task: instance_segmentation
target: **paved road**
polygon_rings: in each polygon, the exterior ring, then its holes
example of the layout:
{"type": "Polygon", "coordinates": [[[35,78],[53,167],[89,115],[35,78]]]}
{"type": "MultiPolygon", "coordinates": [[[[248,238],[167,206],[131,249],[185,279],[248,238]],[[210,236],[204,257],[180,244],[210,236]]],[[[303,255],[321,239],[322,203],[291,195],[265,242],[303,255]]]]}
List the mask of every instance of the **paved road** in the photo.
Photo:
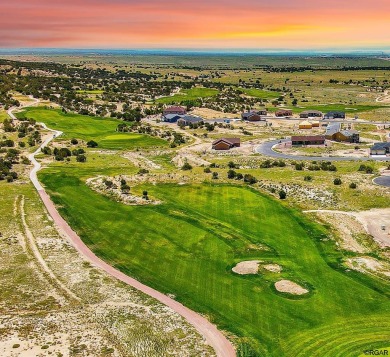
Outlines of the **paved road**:
{"type": "MultiPolygon", "coordinates": [[[[210,322],[205,318],[164,294],[147,286],[119,271],[96,256],[83,242],[77,234],[60,215],[55,206],[37,178],[37,173],[41,168],[41,164],[35,159],[35,155],[39,153],[41,149],[47,145],[55,138],[62,134],[62,132],[53,130],[48,128],[43,123],[39,123],[48,130],[54,133],[52,136],[48,137],[36,151],[28,156],[34,166],[30,173],[30,178],[50,215],[53,219],[58,229],[68,237],[73,245],[82,256],[92,264],[121,281],[154,298],[170,308],[183,317],[204,337],[208,344],[212,346],[219,357],[232,357],[236,356],[235,349],[228,339],[219,331],[215,325],[210,322]]],[[[18,108],[13,108],[10,112],[14,118],[12,111],[18,108]]]]}
{"type": "Polygon", "coordinates": [[[375,184],[387,187],[390,187],[390,176],[388,175],[383,175],[385,176],[380,176],[374,179],[373,181],[375,184]]]}
{"type": "Polygon", "coordinates": [[[272,148],[280,142],[285,143],[283,142],[288,142],[291,140],[285,139],[282,140],[275,140],[264,143],[255,148],[255,151],[266,156],[275,158],[280,159],[288,159],[297,160],[316,161],[367,161],[371,160],[380,161],[390,161],[389,157],[355,157],[328,157],[296,155],[286,154],[277,152],[272,148]]]}

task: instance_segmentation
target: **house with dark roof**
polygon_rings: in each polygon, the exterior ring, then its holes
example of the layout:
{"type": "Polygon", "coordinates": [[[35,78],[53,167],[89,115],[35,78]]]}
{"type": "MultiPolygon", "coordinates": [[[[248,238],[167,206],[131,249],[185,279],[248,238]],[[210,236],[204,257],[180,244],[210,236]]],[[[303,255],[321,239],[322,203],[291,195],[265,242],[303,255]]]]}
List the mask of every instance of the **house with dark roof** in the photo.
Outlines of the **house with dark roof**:
{"type": "Polygon", "coordinates": [[[370,155],[385,155],[390,154],[390,142],[381,142],[379,143],[375,143],[370,149],[370,155]]]}
{"type": "Polygon", "coordinates": [[[162,116],[162,121],[172,123],[176,123],[182,116],[177,114],[167,114],[162,116]]]}
{"type": "Polygon", "coordinates": [[[320,111],[314,110],[307,110],[309,111],[304,111],[300,113],[300,118],[307,118],[322,117],[323,115],[324,114],[320,111]]]}
{"type": "Polygon", "coordinates": [[[241,115],[242,120],[255,121],[265,120],[266,119],[262,119],[261,116],[265,116],[267,115],[267,111],[264,109],[260,110],[252,110],[248,112],[243,112],[241,115]]]}
{"type": "Polygon", "coordinates": [[[240,147],[240,138],[222,138],[215,140],[212,144],[212,149],[217,150],[228,150],[235,147],[240,147]]]}
{"type": "Polygon", "coordinates": [[[265,120],[258,113],[254,112],[247,112],[242,114],[241,116],[243,120],[252,121],[258,121],[265,120]]]}
{"type": "Polygon", "coordinates": [[[325,136],[323,135],[318,135],[316,136],[292,136],[291,139],[292,142],[292,146],[298,146],[317,145],[324,145],[325,143],[325,136]]]}
{"type": "Polygon", "coordinates": [[[189,115],[183,115],[185,116],[181,116],[181,118],[177,120],[177,125],[182,126],[187,126],[191,124],[196,124],[202,122],[203,122],[203,118],[195,116],[189,115]]]}
{"type": "Polygon", "coordinates": [[[276,117],[288,117],[293,115],[293,111],[289,109],[280,109],[276,111],[275,114],[276,117]]]}
{"type": "Polygon", "coordinates": [[[345,119],[346,115],[345,112],[339,111],[330,111],[324,115],[324,119],[345,119]]]}
{"type": "Polygon", "coordinates": [[[163,114],[164,116],[170,114],[185,115],[186,113],[186,109],[184,107],[178,106],[171,106],[164,109],[163,114]]]}

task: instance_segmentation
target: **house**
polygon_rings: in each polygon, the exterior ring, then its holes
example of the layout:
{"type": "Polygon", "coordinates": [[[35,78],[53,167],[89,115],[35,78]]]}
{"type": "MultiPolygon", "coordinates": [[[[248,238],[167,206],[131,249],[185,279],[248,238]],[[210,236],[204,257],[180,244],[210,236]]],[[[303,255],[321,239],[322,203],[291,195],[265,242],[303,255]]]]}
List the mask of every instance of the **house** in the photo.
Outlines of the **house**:
{"type": "Polygon", "coordinates": [[[182,126],[187,126],[191,124],[196,124],[204,121],[203,120],[203,119],[199,117],[195,116],[187,115],[183,115],[185,116],[181,116],[181,118],[177,120],[177,125],[182,126]]]}
{"type": "Polygon", "coordinates": [[[331,140],[339,142],[343,142],[358,143],[360,142],[360,137],[359,132],[358,132],[354,130],[341,130],[341,124],[339,123],[332,123],[327,126],[325,136],[327,140],[331,140]]]}
{"type": "Polygon", "coordinates": [[[339,123],[331,123],[327,125],[325,135],[326,139],[331,140],[333,140],[333,135],[340,131],[341,129],[341,124],[339,123]]]}
{"type": "Polygon", "coordinates": [[[299,123],[299,129],[312,129],[312,124],[310,122],[306,121],[303,121],[299,123]]]}
{"type": "Polygon", "coordinates": [[[182,116],[177,114],[167,114],[162,116],[162,121],[166,122],[173,123],[177,122],[182,116]]]}
{"type": "Polygon", "coordinates": [[[386,155],[390,153],[390,142],[382,142],[380,143],[375,143],[370,149],[370,155],[386,155]]]}
{"type": "Polygon", "coordinates": [[[324,119],[345,119],[346,115],[345,116],[345,112],[337,111],[330,111],[324,115],[324,119]]]}
{"type": "Polygon", "coordinates": [[[228,150],[235,147],[240,147],[240,138],[222,138],[215,140],[212,144],[212,149],[217,150],[228,150]]]}
{"type": "Polygon", "coordinates": [[[252,110],[248,112],[244,112],[241,114],[241,118],[244,120],[253,121],[257,121],[266,120],[261,118],[262,114],[264,116],[268,115],[266,110],[252,110]]]}
{"type": "Polygon", "coordinates": [[[169,114],[185,115],[186,113],[186,109],[184,107],[178,106],[171,106],[166,108],[165,108],[163,112],[163,116],[165,116],[169,114]]]}
{"type": "Polygon", "coordinates": [[[300,118],[307,118],[322,117],[323,115],[324,114],[320,111],[314,110],[307,110],[309,111],[304,111],[300,113],[300,118]]]}
{"type": "Polygon", "coordinates": [[[359,132],[358,132],[354,130],[342,130],[337,132],[332,135],[332,140],[339,142],[343,142],[358,143],[360,142],[360,137],[359,132]]]}
{"type": "Polygon", "coordinates": [[[293,113],[292,110],[288,109],[280,109],[276,111],[275,114],[276,117],[285,117],[292,116],[293,113]]]}
{"type": "Polygon", "coordinates": [[[244,113],[242,114],[242,118],[243,120],[252,121],[258,121],[262,120],[261,116],[258,114],[254,112],[249,112],[251,113],[244,113]]]}
{"type": "Polygon", "coordinates": [[[319,128],[320,126],[320,122],[318,121],[311,121],[312,127],[315,128],[319,128]]]}
{"type": "Polygon", "coordinates": [[[291,136],[292,146],[313,145],[324,145],[325,143],[325,136],[321,135],[317,135],[319,136],[291,136]]]}

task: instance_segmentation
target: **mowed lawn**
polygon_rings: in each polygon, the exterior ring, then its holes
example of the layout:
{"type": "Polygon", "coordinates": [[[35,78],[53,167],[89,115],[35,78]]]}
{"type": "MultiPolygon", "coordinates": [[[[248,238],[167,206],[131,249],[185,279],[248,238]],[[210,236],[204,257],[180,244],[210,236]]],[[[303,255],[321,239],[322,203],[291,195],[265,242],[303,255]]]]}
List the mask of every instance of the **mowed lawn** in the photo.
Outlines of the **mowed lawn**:
{"type": "Polygon", "coordinates": [[[198,87],[194,88],[188,89],[182,89],[179,93],[172,96],[160,98],[155,101],[158,103],[169,104],[180,103],[184,101],[193,100],[195,100],[199,98],[203,98],[212,97],[218,94],[219,91],[217,89],[198,87]]]}
{"type": "Polygon", "coordinates": [[[34,119],[38,122],[42,122],[52,129],[63,131],[64,133],[61,138],[69,139],[74,138],[81,139],[86,141],[93,140],[97,142],[100,148],[107,149],[131,149],[149,147],[165,147],[169,145],[165,140],[135,133],[123,133],[115,131],[120,121],[116,119],[85,116],[72,113],[65,114],[60,110],[52,110],[40,107],[35,108],[26,108],[20,115],[34,119]]]}
{"type": "Polygon", "coordinates": [[[270,91],[252,88],[245,88],[239,87],[241,88],[237,88],[247,95],[253,97],[264,99],[275,99],[281,96],[281,93],[273,91],[270,91]]]}
{"type": "MultiPolygon", "coordinates": [[[[336,252],[324,229],[307,221],[298,213],[281,205],[278,201],[247,188],[227,185],[196,184],[188,185],[164,184],[134,188],[140,191],[147,189],[152,196],[162,199],[164,204],[156,206],[128,206],[115,202],[92,191],[84,182],[93,170],[78,163],[68,167],[58,163],[41,172],[39,176],[63,215],[95,253],[122,271],[163,292],[172,294],[187,306],[210,317],[221,328],[247,338],[240,346],[241,356],[357,356],[367,348],[388,346],[390,341],[390,310],[388,285],[352,272],[344,272],[340,266],[340,253],[336,252]],[[282,274],[265,273],[254,276],[239,276],[230,271],[238,261],[255,259],[277,263],[283,266],[282,274]],[[306,298],[292,299],[277,293],[272,284],[280,278],[288,278],[309,287],[311,292],[306,298]]],[[[93,175],[98,174],[99,168],[94,168],[93,175]]]]}

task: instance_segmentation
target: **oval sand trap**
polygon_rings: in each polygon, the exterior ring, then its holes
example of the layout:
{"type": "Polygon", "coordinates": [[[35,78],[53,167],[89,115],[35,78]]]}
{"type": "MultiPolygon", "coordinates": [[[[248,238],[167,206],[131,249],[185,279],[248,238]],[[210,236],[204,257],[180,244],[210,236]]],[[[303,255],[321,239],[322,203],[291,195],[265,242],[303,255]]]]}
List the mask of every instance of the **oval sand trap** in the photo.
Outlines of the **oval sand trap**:
{"type": "Polygon", "coordinates": [[[240,262],[234,267],[232,269],[233,272],[241,275],[250,274],[256,274],[258,273],[259,265],[260,261],[256,260],[252,260],[254,261],[244,261],[240,262]]]}
{"type": "Polygon", "coordinates": [[[263,268],[271,272],[276,273],[280,273],[282,271],[282,267],[280,265],[276,264],[267,264],[263,266],[263,268]]]}
{"type": "Polygon", "coordinates": [[[287,293],[295,295],[302,295],[308,293],[309,291],[296,283],[289,280],[281,280],[277,282],[276,281],[275,286],[276,290],[280,292],[287,293]]]}

